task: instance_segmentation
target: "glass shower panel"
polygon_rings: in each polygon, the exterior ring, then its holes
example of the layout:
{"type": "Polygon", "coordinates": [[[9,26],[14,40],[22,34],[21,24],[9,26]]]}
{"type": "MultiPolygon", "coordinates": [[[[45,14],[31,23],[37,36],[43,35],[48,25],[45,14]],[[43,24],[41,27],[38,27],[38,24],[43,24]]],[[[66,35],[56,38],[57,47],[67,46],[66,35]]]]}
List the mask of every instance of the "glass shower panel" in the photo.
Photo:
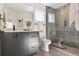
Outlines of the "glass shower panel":
{"type": "Polygon", "coordinates": [[[55,21],[55,14],[49,13],[48,14],[48,39],[50,39],[52,41],[54,38],[56,34],[55,21]]]}

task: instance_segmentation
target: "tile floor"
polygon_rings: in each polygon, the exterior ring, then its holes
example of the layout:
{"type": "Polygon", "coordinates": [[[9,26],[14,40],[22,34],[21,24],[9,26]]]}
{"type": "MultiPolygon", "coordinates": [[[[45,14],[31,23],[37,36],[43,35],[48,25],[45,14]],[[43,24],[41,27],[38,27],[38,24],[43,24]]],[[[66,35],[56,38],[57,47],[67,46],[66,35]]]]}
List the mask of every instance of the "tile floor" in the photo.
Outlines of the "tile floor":
{"type": "Polygon", "coordinates": [[[57,48],[53,46],[52,45],[49,52],[47,52],[41,51],[33,55],[34,56],[77,56],[73,54],[65,51],[59,48],[57,48]]]}
{"type": "MultiPolygon", "coordinates": [[[[68,52],[79,56],[79,48],[74,47],[62,44],[62,48],[66,48],[67,49],[63,49],[63,50],[68,52]]],[[[56,43],[52,44],[58,46],[58,44],[56,43]]]]}
{"type": "Polygon", "coordinates": [[[63,50],[66,51],[79,56],[79,48],[72,47],[70,46],[64,45],[62,46],[68,48],[63,50]]]}

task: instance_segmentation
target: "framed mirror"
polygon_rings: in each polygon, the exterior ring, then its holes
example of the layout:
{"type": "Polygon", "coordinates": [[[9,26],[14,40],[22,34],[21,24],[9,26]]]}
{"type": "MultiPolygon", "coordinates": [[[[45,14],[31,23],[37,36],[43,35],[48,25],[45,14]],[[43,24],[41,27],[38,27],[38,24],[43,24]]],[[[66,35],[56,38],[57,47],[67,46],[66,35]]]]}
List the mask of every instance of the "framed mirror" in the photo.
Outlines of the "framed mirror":
{"type": "Polygon", "coordinates": [[[17,22],[17,26],[19,27],[23,27],[23,19],[21,18],[22,19],[18,19],[17,22]]]}

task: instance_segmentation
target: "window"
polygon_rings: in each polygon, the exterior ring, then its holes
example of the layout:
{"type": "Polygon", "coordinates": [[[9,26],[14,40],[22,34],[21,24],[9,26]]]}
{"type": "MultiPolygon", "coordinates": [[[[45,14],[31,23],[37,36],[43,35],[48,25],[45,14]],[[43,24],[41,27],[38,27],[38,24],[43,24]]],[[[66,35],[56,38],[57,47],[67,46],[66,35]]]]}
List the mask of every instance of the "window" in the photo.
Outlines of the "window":
{"type": "Polygon", "coordinates": [[[55,14],[48,13],[48,22],[55,22],[55,14]]]}
{"type": "Polygon", "coordinates": [[[45,11],[36,10],[35,13],[35,20],[38,21],[44,21],[44,15],[45,17],[44,12],[45,11]]]}

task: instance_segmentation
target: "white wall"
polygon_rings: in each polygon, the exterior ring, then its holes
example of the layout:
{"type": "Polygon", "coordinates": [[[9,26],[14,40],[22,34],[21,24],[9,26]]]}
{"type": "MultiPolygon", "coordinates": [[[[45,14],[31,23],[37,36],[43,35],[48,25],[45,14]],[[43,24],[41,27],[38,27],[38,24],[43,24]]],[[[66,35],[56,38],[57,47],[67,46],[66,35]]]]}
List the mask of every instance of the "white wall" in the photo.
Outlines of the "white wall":
{"type": "MultiPolygon", "coordinates": [[[[39,10],[44,11],[44,15],[45,19],[44,17],[44,22],[40,22],[34,21],[34,23],[39,23],[40,30],[43,30],[41,31],[40,32],[40,38],[42,38],[46,39],[46,7],[44,5],[40,4],[34,4],[35,7],[34,10],[39,10]]],[[[35,25],[34,24],[34,26],[35,26],[35,25]]]]}
{"type": "MultiPolygon", "coordinates": [[[[17,27],[17,20],[18,18],[23,18],[25,20],[23,21],[25,23],[25,21],[30,20],[32,21],[32,26],[33,26],[33,28],[36,27],[38,28],[39,27],[34,25],[36,23],[39,23],[39,26],[41,30],[38,30],[38,31],[40,31],[40,37],[43,37],[44,39],[46,39],[46,7],[43,5],[38,3],[38,4],[34,4],[34,3],[31,4],[31,3],[30,4],[24,4],[29,6],[32,6],[34,9],[33,9],[33,14],[30,13],[28,12],[19,12],[19,11],[16,11],[16,9],[11,9],[11,8],[5,7],[6,20],[12,21],[14,25],[15,24],[17,28],[19,27],[17,27]],[[44,16],[45,18],[44,19],[45,21],[44,22],[38,22],[34,19],[34,12],[35,10],[41,10],[41,11],[44,11],[44,16]],[[10,20],[10,19],[12,19],[10,20]]],[[[25,24],[23,24],[25,28],[26,27],[25,24]]],[[[37,30],[36,28],[35,30],[37,30]]],[[[23,29],[23,27],[22,28],[23,29]]],[[[34,30],[34,29],[33,29],[34,30]]]]}
{"type": "Polygon", "coordinates": [[[33,19],[33,12],[19,12],[10,8],[5,7],[5,12],[6,18],[6,22],[12,22],[13,24],[13,26],[14,24],[17,29],[24,29],[22,28],[26,27],[26,21],[28,20],[32,21],[33,19]],[[23,20],[23,27],[18,27],[17,23],[19,23],[17,21],[22,18],[23,20]]]}
{"type": "MultiPolygon", "coordinates": [[[[1,18],[3,18],[3,5],[4,4],[0,3],[0,10],[1,18]]],[[[3,28],[2,24],[3,24],[1,19],[0,22],[0,29],[3,28]]]]}

